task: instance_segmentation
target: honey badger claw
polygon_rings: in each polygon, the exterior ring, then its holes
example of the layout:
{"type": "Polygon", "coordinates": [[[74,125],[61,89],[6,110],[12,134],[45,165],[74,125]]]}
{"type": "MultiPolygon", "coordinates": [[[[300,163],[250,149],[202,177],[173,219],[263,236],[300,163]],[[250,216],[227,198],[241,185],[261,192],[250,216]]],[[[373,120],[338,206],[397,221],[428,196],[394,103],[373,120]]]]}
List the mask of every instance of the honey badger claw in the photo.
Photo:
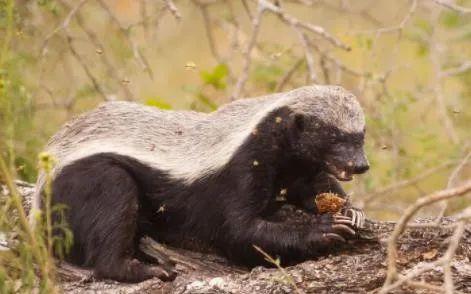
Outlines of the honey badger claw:
{"type": "Polygon", "coordinates": [[[361,221],[359,227],[362,228],[364,227],[364,225],[366,217],[363,211],[360,211],[361,221]]]}
{"type": "Polygon", "coordinates": [[[351,217],[351,225],[358,228],[363,228],[365,220],[365,215],[363,211],[354,209],[348,209],[345,214],[346,216],[350,215],[351,217]]]}
{"type": "Polygon", "coordinates": [[[346,242],[345,238],[344,238],[341,236],[337,234],[333,233],[325,233],[327,234],[322,235],[326,238],[330,240],[335,240],[343,242],[346,242]]]}
{"type": "Polygon", "coordinates": [[[347,220],[351,220],[351,217],[350,217],[343,215],[333,215],[334,219],[340,219],[347,220]]]}
{"type": "Polygon", "coordinates": [[[149,271],[156,277],[157,277],[163,281],[172,281],[176,278],[177,274],[177,273],[174,269],[170,269],[160,266],[157,265],[155,266],[150,267],[149,271]]]}
{"type": "Polygon", "coordinates": [[[339,224],[353,225],[352,224],[352,218],[350,217],[339,215],[334,215],[333,217],[334,223],[339,224]]]}
{"type": "Polygon", "coordinates": [[[354,235],[356,234],[354,230],[348,226],[343,224],[336,224],[332,225],[332,227],[334,230],[352,235],[354,235]]]}

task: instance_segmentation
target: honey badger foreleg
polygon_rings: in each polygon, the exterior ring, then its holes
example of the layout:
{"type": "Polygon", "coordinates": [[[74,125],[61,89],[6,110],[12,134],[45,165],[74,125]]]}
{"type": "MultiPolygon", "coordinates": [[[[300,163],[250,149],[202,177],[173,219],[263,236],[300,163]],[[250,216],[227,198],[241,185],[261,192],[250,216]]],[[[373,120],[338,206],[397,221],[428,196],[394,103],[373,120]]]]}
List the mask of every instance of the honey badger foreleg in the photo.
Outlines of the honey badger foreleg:
{"type": "Polygon", "coordinates": [[[327,214],[323,215],[313,215],[309,223],[295,226],[291,223],[285,222],[273,222],[260,217],[253,219],[245,219],[244,224],[238,223],[238,227],[233,227],[229,230],[232,237],[229,242],[232,247],[228,248],[227,245],[222,250],[229,250],[229,254],[233,256],[247,264],[257,264],[262,259],[259,253],[254,250],[253,244],[261,248],[272,256],[281,256],[282,261],[288,260],[289,261],[318,255],[328,251],[335,247],[339,242],[343,242],[355,235],[355,231],[350,227],[350,219],[344,216],[334,216],[327,214]]]}
{"type": "Polygon", "coordinates": [[[315,203],[315,196],[319,194],[328,192],[336,194],[347,200],[343,213],[344,215],[349,217],[353,226],[362,228],[366,219],[364,212],[360,209],[353,207],[346,193],[336,179],[332,176],[324,172],[322,172],[314,176],[308,176],[300,177],[289,183],[286,188],[287,198],[288,200],[296,205],[301,207],[307,211],[314,213],[317,213],[317,209],[315,203]]]}
{"type": "Polygon", "coordinates": [[[273,256],[281,256],[283,260],[291,261],[321,254],[332,249],[339,242],[343,242],[356,234],[351,225],[351,218],[344,216],[335,216],[327,214],[321,215],[312,214],[308,223],[296,225],[288,221],[274,221],[264,215],[265,208],[269,206],[270,199],[273,199],[273,192],[276,187],[270,187],[271,180],[261,180],[261,178],[270,179],[269,170],[262,176],[241,178],[237,186],[242,190],[234,191],[233,197],[237,197],[237,201],[231,201],[230,208],[227,212],[227,218],[224,229],[225,234],[222,249],[247,264],[256,263],[262,259],[259,253],[251,246],[255,245],[261,248],[273,256]],[[251,195],[251,197],[242,197],[245,195],[251,195]]]}

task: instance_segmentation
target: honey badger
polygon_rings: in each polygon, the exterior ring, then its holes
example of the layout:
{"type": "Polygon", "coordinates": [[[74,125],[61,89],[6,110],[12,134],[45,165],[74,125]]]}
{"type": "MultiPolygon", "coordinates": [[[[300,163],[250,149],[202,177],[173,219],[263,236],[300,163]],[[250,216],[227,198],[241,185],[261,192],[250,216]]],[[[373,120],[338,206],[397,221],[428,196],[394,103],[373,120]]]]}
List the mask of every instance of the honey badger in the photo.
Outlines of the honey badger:
{"type": "MultiPolygon", "coordinates": [[[[207,241],[237,262],[255,264],[261,260],[251,245],[256,245],[284,260],[304,258],[322,253],[355,234],[355,229],[362,224],[361,212],[351,209],[342,216],[322,215],[317,214],[314,197],[321,192],[332,192],[346,196],[337,180],[345,181],[369,168],[363,149],[365,126],[364,114],[355,96],[338,86],[307,86],[287,92],[232,102],[209,114],[189,111],[165,111],[129,102],[108,102],[66,124],[50,141],[46,149],[57,161],[53,174],[52,191],[52,205],[63,204],[67,206],[66,219],[74,235],[74,244],[66,259],[76,264],[93,268],[97,277],[135,282],[156,276],[164,280],[174,278],[175,272],[156,264],[149,264],[138,258],[138,240],[144,234],[151,232],[164,234],[178,232],[207,241]],[[311,223],[294,227],[286,223],[270,220],[276,197],[283,188],[287,193],[287,201],[309,212],[312,216],[311,223]]],[[[34,207],[39,208],[45,176],[39,175],[34,207]]]]}

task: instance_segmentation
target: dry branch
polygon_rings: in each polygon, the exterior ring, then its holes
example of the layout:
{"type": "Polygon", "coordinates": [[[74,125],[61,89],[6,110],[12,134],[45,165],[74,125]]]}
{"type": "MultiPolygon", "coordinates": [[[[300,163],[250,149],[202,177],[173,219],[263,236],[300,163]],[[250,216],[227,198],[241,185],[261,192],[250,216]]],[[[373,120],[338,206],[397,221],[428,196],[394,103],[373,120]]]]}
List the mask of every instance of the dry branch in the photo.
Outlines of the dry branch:
{"type": "MultiPolygon", "coordinates": [[[[388,242],[388,268],[387,279],[380,293],[386,293],[399,286],[404,282],[415,277],[415,274],[410,274],[405,278],[400,279],[394,283],[394,280],[398,277],[397,264],[398,253],[397,248],[397,244],[399,237],[404,231],[408,223],[417,212],[420,209],[428,205],[455,197],[463,195],[471,190],[471,179],[458,187],[439,191],[418,199],[415,204],[409,207],[404,213],[396,225],[388,242]]],[[[455,234],[451,237],[449,246],[446,254],[441,258],[427,267],[417,270],[417,274],[421,273],[434,268],[438,265],[442,265],[444,268],[444,272],[446,272],[450,262],[456,250],[457,245],[464,232],[464,221],[459,221],[456,226],[455,234]]],[[[444,283],[449,287],[450,281],[444,283]]]]}
{"type": "Polygon", "coordinates": [[[388,186],[380,188],[362,197],[361,201],[366,204],[371,202],[375,198],[384,196],[401,189],[415,184],[422,180],[427,178],[431,175],[444,170],[455,164],[455,161],[449,161],[437,166],[432,168],[428,168],[427,170],[413,178],[400,180],[388,186]]]}
{"type": "Polygon", "coordinates": [[[410,20],[415,12],[417,8],[417,4],[418,0],[412,0],[409,8],[407,12],[403,18],[400,22],[400,23],[394,26],[381,28],[368,31],[362,33],[373,33],[377,35],[377,36],[381,34],[395,32],[399,32],[400,34],[410,20]]]}
{"type": "Polygon", "coordinates": [[[441,72],[441,77],[448,77],[461,74],[467,71],[471,70],[471,61],[465,61],[460,65],[456,67],[452,68],[450,68],[441,72]]]}
{"type": "Polygon", "coordinates": [[[437,4],[462,14],[466,14],[471,13],[471,8],[463,7],[458,5],[452,0],[433,0],[433,2],[435,2],[437,4]]]}
{"type": "Polygon", "coordinates": [[[314,64],[314,58],[312,54],[312,50],[307,37],[306,34],[295,27],[292,28],[295,30],[299,37],[300,42],[304,50],[304,52],[309,74],[309,79],[311,83],[316,83],[318,82],[314,64]]]}
{"type": "Polygon", "coordinates": [[[252,19],[252,33],[245,49],[243,53],[244,58],[243,67],[242,71],[236,84],[233,92],[231,96],[231,100],[234,100],[240,97],[244,88],[246,82],[248,78],[251,63],[252,59],[251,54],[254,47],[255,47],[260,28],[261,20],[266,8],[263,5],[259,4],[256,15],[252,19]]]}
{"type": "Polygon", "coordinates": [[[273,13],[279,16],[281,20],[291,26],[306,30],[320,36],[335,46],[344,50],[349,51],[351,48],[335,37],[326,31],[323,27],[309,23],[301,21],[295,17],[285,12],[284,10],[270,2],[265,0],[259,0],[259,5],[263,5],[264,8],[273,13]]]}
{"type": "Polygon", "coordinates": [[[203,17],[205,29],[209,44],[210,50],[213,56],[219,63],[223,62],[217,50],[213,35],[212,27],[207,5],[202,5],[198,3],[200,2],[194,1],[199,6],[203,17]]]}
{"type": "Polygon", "coordinates": [[[49,40],[61,31],[67,29],[70,23],[74,16],[80,9],[88,0],[81,0],[76,6],[71,9],[67,15],[62,23],[50,33],[46,36],[41,47],[41,55],[45,55],[47,47],[49,40]]]}
{"type": "Polygon", "coordinates": [[[300,68],[303,63],[305,59],[306,58],[299,58],[293,65],[282,77],[278,83],[275,89],[275,92],[281,92],[292,77],[295,72],[300,68]]]}
{"type": "MultiPolygon", "coordinates": [[[[460,162],[454,170],[453,170],[448,179],[447,186],[446,188],[452,188],[455,184],[459,175],[463,168],[467,165],[468,161],[471,157],[471,152],[469,152],[460,162]]],[[[441,207],[440,211],[437,217],[438,221],[445,215],[446,210],[448,207],[448,202],[441,202],[443,203],[441,207]]]]}
{"type": "MultiPolygon", "coordinates": [[[[123,91],[126,100],[136,100],[134,96],[129,88],[127,83],[120,82],[124,79],[118,76],[118,71],[112,64],[112,63],[107,56],[106,52],[103,52],[104,45],[95,32],[87,27],[81,14],[78,10],[75,14],[75,19],[78,25],[83,31],[87,36],[91,42],[95,47],[98,55],[99,55],[102,62],[105,66],[107,70],[107,74],[114,79],[123,91]]],[[[69,6],[65,0],[61,3],[67,7],[69,6]]]]}
{"type": "Polygon", "coordinates": [[[174,3],[173,0],[164,0],[164,2],[166,6],[170,11],[174,17],[178,20],[181,20],[181,15],[178,9],[174,3]]]}
{"type": "Polygon", "coordinates": [[[102,88],[98,80],[92,73],[88,65],[79,54],[73,44],[73,40],[71,36],[67,33],[66,39],[67,41],[68,46],[72,55],[79,64],[80,64],[86,75],[90,80],[94,88],[100,95],[104,101],[106,101],[110,100],[103,89],[102,88]]]}
{"type": "Polygon", "coordinates": [[[437,106],[437,108],[447,135],[453,144],[458,144],[460,140],[452,120],[448,113],[447,101],[443,87],[443,78],[442,51],[442,46],[438,34],[438,30],[440,13],[436,11],[431,14],[431,22],[433,26],[432,33],[428,41],[430,49],[429,57],[434,71],[434,83],[432,88],[437,106]]]}
{"type": "Polygon", "coordinates": [[[149,76],[153,81],[154,75],[149,63],[146,57],[144,56],[136,42],[131,38],[128,30],[122,26],[119,20],[110,9],[106,3],[102,0],[97,0],[98,3],[107,14],[110,19],[119,30],[121,34],[127,42],[130,47],[133,51],[134,56],[141,66],[145,72],[147,72],[149,76]]]}

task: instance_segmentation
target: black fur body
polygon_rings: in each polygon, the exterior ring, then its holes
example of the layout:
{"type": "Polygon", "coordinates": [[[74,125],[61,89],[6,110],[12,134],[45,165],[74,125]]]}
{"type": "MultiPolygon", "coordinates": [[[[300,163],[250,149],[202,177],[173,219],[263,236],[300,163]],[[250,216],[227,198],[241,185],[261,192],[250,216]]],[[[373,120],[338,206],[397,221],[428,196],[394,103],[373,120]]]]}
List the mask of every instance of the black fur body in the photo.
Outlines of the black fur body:
{"type": "MultiPolygon", "coordinates": [[[[106,146],[96,151],[81,153],[80,144],[93,140],[95,134],[88,128],[100,129],[100,121],[84,124],[84,120],[79,118],[53,138],[50,149],[59,159],[52,187],[54,204],[65,204],[68,208],[65,218],[74,234],[74,244],[67,260],[79,265],[93,267],[97,276],[125,281],[138,281],[155,276],[165,279],[172,279],[175,275],[155,265],[147,264],[135,258],[138,254],[137,244],[141,236],[148,234],[159,237],[184,235],[205,241],[217,248],[235,261],[250,265],[260,264],[263,260],[251,245],[256,245],[273,255],[279,255],[283,261],[297,260],[321,254],[329,250],[339,239],[331,236],[349,237],[350,232],[331,215],[317,215],[314,198],[317,193],[330,191],[345,196],[344,192],[333,175],[344,180],[352,174],[364,172],[367,168],[362,149],[364,131],[362,127],[346,130],[310,113],[300,112],[283,101],[265,111],[266,102],[262,102],[258,119],[251,125],[242,139],[230,138],[227,142],[240,142],[231,147],[226,160],[214,159],[219,163],[197,162],[200,171],[192,173],[190,168],[173,169],[160,161],[149,164],[149,157],[138,152],[133,157],[133,151],[120,152],[117,144],[108,149],[105,140],[83,147],[106,146]],[[279,206],[275,199],[282,189],[286,192],[287,201],[312,213],[312,223],[294,227],[281,222],[271,221],[270,217],[279,206]]],[[[151,142],[141,147],[148,153],[165,151],[165,146],[151,142]]],[[[185,126],[172,131],[174,137],[185,137],[185,126]]],[[[107,113],[102,119],[113,121],[121,119],[118,114],[107,113]]],[[[210,150],[204,154],[195,156],[220,156],[217,150],[213,155],[210,150]]],[[[128,104],[131,117],[135,108],[146,107],[128,104]]],[[[235,102],[233,108],[237,112],[245,110],[235,102]]],[[[165,128],[165,125],[154,125],[149,121],[149,128],[165,128]]],[[[201,115],[189,112],[189,116],[199,117],[201,115]]],[[[239,118],[231,113],[230,120],[239,118]]],[[[170,153],[169,162],[176,156],[170,153]]],[[[231,111],[230,103],[224,111],[231,111]]],[[[269,101],[269,96],[258,100],[269,101]]],[[[178,164],[186,162],[184,157],[178,164]]],[[[217,124],[225,124],[221,119],[217,124]]]]}

